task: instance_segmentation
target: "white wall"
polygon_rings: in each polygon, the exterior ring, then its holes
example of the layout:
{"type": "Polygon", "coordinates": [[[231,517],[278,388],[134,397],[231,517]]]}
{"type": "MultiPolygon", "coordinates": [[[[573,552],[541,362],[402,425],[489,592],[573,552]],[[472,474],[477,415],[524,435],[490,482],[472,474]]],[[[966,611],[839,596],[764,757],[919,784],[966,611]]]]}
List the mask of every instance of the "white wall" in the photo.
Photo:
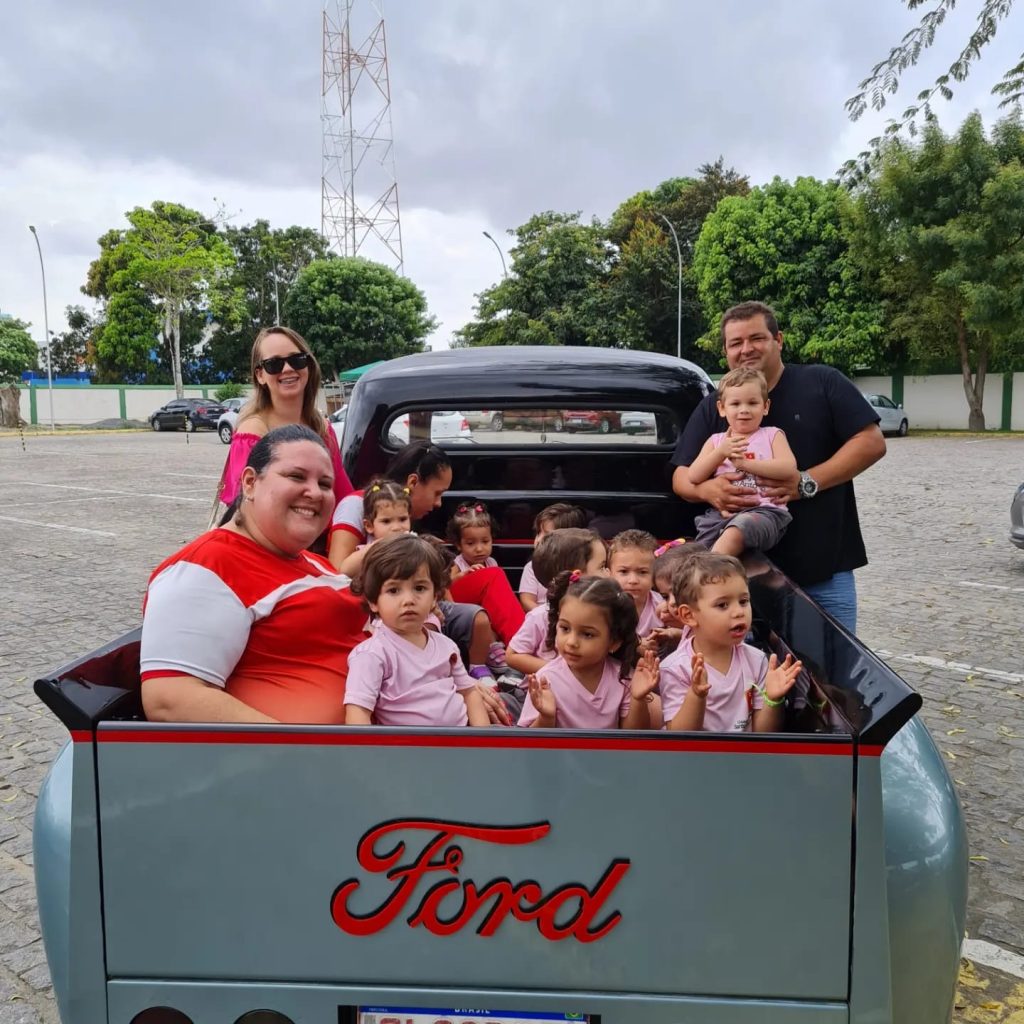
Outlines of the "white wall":
{"type": "Polygon", "coordinates": [[[1013,402],[1011,412],[1010,426],[1012,430],[1024,430],[1024,373],[1013,373],[1013,402]]]}
{"type": "MultiPolygon", "coordinates": [[[[966,430],[968,426],[969,409],[963,388],[962,379],[960,375],[932,375],[928,376],[908,376],[904,378],[904,397],[903,402],[912,429],[949,429],[966,430]]],[[[997,430],[1001,427],[1003,381],[1002,374],[989,374],[986,379],[983,407],[987,429],[997,430]]]]}
{"type": "Polygon", "coordinates": [[[892,378],[888,376],[859,376],[854,379],[854,383],[861,392],[865,394],[881,394],[891,398],[892,396],[892,378]]]}

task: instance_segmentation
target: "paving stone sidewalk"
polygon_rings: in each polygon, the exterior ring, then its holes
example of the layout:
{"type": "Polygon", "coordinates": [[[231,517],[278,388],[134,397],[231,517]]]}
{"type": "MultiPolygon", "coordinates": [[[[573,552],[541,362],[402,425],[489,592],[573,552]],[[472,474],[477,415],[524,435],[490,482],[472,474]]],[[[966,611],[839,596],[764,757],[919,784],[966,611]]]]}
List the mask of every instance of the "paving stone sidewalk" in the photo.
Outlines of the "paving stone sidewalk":
{"type": "MultiPolygon", "coordinates": [[[[1024,555],[1007,542],[1009,497],[1024,473],[1024,441],[1018,438],[911,438],[890,441],[888,457],[857,482],[871,565],[858,574],[862,637],[925,697],[924,718],[947,756],[964,805],[973,852],[969,932],[1024,953],[1024,663],[1021,623],[1024,619],[1024,555]]],[[[36,920],[30,835],[35,796],[65,731],[31,694],[33,678],[137,625],[144,584],[153,566],[204,528],[226,451],[214,435],[181,433],[67,437],[0,438],[0,919],[0,1024],[58,1024],[36,920]]]]}

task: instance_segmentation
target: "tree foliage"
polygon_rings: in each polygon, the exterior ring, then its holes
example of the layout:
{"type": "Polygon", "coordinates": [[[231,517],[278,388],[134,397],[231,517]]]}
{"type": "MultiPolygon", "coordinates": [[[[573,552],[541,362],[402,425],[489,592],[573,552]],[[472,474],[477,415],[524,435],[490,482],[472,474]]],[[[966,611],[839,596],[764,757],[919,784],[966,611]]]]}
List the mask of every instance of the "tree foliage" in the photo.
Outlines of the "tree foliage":
{"type": "Polygon", "coordinates": [[[541,344],[578,346],[590,344],[593,324],[600,301],[600,290],[608,270],[611,249],[600,223],[581,224],[580,215],[548,211],[536,215],[513,232],[516,242],[509,252],[510,271],[507,277],[478,295],[477,318],[455,333],[456,346],[541,344]]]}
{"type": "Polygon", "coordinates": [[[605,305],[605,323],[609,334],[621,346],[675,354],[678,346],[684,357],[704,361],[696,343],[704,329],[704,316],[692,271],[693,250],[705,220],[723,198],[749,194],[749,180],[732,168],[726,169],[721,156],[715,163],[701,165],[695,178],[673,178],[661,183],[655,190],[637,193],[618,208],[608,223],[608,237],[617,247],[608,281],[605,305]],[[682,260],[681,327],[677,324],[680,305],[679,256],[682,260]],[[679,242],[679,253],[671,234],[673,227],[679,242]]]}
{"type": "Polygon", "coordinates": [[[1001,121],[987,138],[980,116],[973,113],[953,136],[946,136],[936,122],[927,123],[917,144],[894,140],[886,145],[871,177],[858,190],[854,253],[870,284],[883,299],[892,332],[916,366],[959,364],[969,409],[969,429],[984,430],[983,396],[986,376],[995,358],[1007,364],[1024,353],[1024,126],[1018,115],[1001,121]]]}
{"type": "Polygon", "coordinates": [[[269,222],[261,219],[251,225],[224,227],[223,235],[234,255],[234,265],[229,282],[244,301],[236,308],[236,316],[222,323],[210,340],[208,351],[210,370],[214,377],[228,377],[241,381],[248,380],[251,345],[256,334],[264,327],[281,322],[288,294],[298,275],[311,261],[328,258],[327,241],[314,229],[297,226],[280,229],[271,228],[269,222]]]}
{"type": "Polygon", "coordinates": [[[792,184],[778,178],[768,185],[753,189],[749,195],[725,198],[706,219],[694,250],[693,272],[710,329],[700,341],[710,351],[720,351],[717,323],[725,309],[738,302],[755,298],[773,305],[785,327],[788,357],[794,361],[822,361],[848,371],[861,364],[875,365],[884,352],[881,307],[869,298],[851,258],[844,226],[850,200],[842,186],[802,177],[792,184]]]}
{"type": "MultiPolygon", "coordinates": [[[[136,295],[110,308],[114,295],[141,292],[160,317],[160,329],[177,394],[182,395],[182,344],[183,316],[199,308],[215,321],[233,320],[241,315],[241,296],[229,279],[235,258],[229,245],[218,232],[216,223],[197,211],[172,203],[155,201],[150,208],[137,207],[125,215],[130,225],[127,230],[107,232],[100,240],[101,254],[90,269],[85,293],[108,299],[106,338],[106,350],[127,353],[130,347],[136,354],[145,342],[140,335],[131,346],[126,333],[139,325],[139,299],[136,295]],[[130,314],[123,323],[109,323],[117,311],[130,314]]],[[[135,355],[125,366],[137,367],[135,355]]]]}
{"type": "MultiPolygon", "coordinates": [[[[870,148],[845,164],[841,172],[851,181],[870,173],[872,157],[878,154],[884,138],[893,138],[906,128],[913,138],[918,129],[917,121],[920,116],[926,123],[934,118],[932,102],[937,97],[950,101],[954,94],[953,83],[963,83],[994,37],[1000,24],[1011,12],[1014,0],[975,0],[978,10],[975,26],[948,69],[929,87],[923,90],[898,118],[890,120],[882,136],[871,139],[870,148]]],[[[926,10],[917,26],[908,31],[860,84],[858,92],[846,101],[845,107],[851,120],[856,122],[869,107],[879,111],[886,106],[887,98],[897,92],[903,73],[916,64],[927,50],[932,47],[945,20],[957,5],[957,0],[934,0],[934,5],[926,10]]],[[[991,92],[1001,97],[1000,107],[1019,103],[1024,96],[1024,54],[1018,63],[1006,71],[991,92]]],[[[910,10],[925,6],[925,0],[902,0],[910,10]]]]}
{"type": "Polygon", "coordinates": [[[16,318],[0,319],[0,386],[20,383],[22,373],[36,368],[38,364],[38,348],[28,332],[28,324],[16,318]]]}
{"type": "Polygon", "coordinates": [[[327,376],[333,376],[347,369],[373,361],[393,358],[422,351],[425,339],[435,325],[435,319],[428,314],[425,296],[414,284],[386,266],[357,257],[315,260],[299,272],[288,293],[283,311],[285,322],[304,336],[317,356],[327,376]]]}
{"type": "MultiPolygon", "coordinates": [[[[51,338],[50,352],[53,364],[53,375],[71,375],[83,370],[94,370],[96,359],[95,343],[99,325],[95,318],[80,305],[68,305],[64,313],[68,326],[66,331],[51,338]]],[[[40,357],[45,370],[46,350],[41,350],[40,357]]]]}

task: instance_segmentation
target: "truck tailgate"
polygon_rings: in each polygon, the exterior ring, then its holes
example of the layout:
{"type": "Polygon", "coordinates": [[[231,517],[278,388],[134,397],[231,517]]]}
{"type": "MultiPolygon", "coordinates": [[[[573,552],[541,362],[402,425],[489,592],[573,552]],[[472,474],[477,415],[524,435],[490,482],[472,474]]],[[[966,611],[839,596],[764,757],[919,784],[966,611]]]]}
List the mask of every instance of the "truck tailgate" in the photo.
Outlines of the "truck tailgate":
{"type": "Polygon", "coordinates": [[[844,1002],[848,995],[854,748],[849,736],[582,734],[492,729],[476,731],[180,726],[107,722],[96,730],[107,970],[111,979],[217,980],[444,989],[564,991],[844,1002]]]}

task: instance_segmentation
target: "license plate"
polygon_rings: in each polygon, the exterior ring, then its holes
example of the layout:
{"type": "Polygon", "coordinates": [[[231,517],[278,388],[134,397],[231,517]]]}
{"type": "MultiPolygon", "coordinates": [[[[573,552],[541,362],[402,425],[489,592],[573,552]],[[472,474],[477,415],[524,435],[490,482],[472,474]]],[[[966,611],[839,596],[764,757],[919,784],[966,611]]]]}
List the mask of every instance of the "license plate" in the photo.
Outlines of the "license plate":
{"type": "Polygon", "coordinates": [[[597,1019],[585,1014],[576,1014],[541,1012],[514,1012],[473,1009],[453,1009],[447,1010],[401,1007],[359,1007],[357,1013],[357,1024],[586,1024],[597,1019]]]}

